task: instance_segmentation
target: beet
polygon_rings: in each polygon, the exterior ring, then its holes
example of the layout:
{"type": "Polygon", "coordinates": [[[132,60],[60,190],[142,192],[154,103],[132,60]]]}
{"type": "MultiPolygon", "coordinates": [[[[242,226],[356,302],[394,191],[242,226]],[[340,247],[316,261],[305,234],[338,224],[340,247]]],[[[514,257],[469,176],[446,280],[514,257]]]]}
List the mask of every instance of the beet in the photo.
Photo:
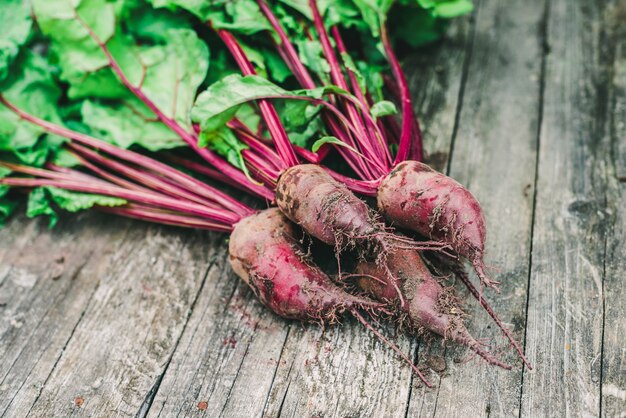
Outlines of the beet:
{"type": "Polygon", "coordinates": [[[494,287],[497,283],[488,278],[484,270],[484,254],[486,235],[485,219],[480,205],[475,197],[465,188],[453,179],[434,170],[427,165],[416,161],[404,161],[393,169],[382,181],[378,189],[377,198],[379,210],[388,221],[397,226],[415,231],[434,240],[450,245],[453,251],[471,262],[482,283],[494,287]]]}
{"type": "Polygon", "coordinates": [[[485,350],[468,332],[463,322],[463,312],[457,299],[449,288],[444,288],[432,275],[416,251],[403,249],[397,249],[388,254],[384,265],[377,260],[373,261],[362,260],[357,266],[356,273],[359,278],[357,282],[359,287],[376,299],[384,302],[393,308],[403,323],[408,320],[410,327],[418,331],[427,330],[448,339],[468,347],[482,357],[489,363],[507,369],[511,367],[497,359],[493,354],[485,350]],[[382,282],[379,278],[386,278],[382,282]]]}
{"type": "Polygon", "coordinates": [[[360,307],[373,308],[379,304],[365,298],[349,294],[337,285],[306,256],[298,242],[294,225],[276,208],[266,210],[245,218],[236,224],[230,238],[229,247],[230,263],[234,271],[251,287],[258,298],[275,313],[286,318],[314,321],[333,322],[338,314],[346,310],[360,307]]]}

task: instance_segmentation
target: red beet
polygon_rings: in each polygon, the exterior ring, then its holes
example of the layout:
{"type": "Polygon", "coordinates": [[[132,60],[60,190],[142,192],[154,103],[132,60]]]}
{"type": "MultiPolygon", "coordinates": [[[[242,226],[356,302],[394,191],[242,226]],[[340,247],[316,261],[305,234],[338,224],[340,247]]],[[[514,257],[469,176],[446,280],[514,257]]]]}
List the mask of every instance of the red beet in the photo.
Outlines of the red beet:
{"type": "Polygon", "coordinates": [[[290,168],[282,174],[276,188],[276,202],[278,206],[288,218],[297,223],[310,234],[330,245],[340,244],[357,241],[376,233],[380,228],[380,223],[374,219],[368,206],[358,198],[343,184],[336,181],[320,166],[309,164],[302,164],[290,168]]]}
{"type": "Polygon", "coordinates": [[[414,161],[405,161],[400,164],[387,175],[380,184],[377,196],[379,211],[393,224],[419,233],[430,238],[449,245],[459,255],[469,260],[483,283],[493,287],[497,284],[486,276],[483,261],[486,235],[485,221],[482,210],[477,200],[469,191],[456,181],[432,169],[425,164],[414,161]]]}
{"type": "Polygon", "coordinates": [[[387,339],[362,317],[357,309],[378,310],[383,305],[366,298],[350,294],[332,282],[304,253],[298,243],[294,226],[278,209],[269,209],[245,218],[237,223],[231,235],[229,246],[230,262],[233,269],[251,287],[258,298],[278,315],[287,318],[319,322],[333,322],[342,311],[347,311],[404,359],[427,385],[431,386],[421,372],[401,350],[387,339]]]}
{"type": "Polygon", "coordinates": [[[338,314],[345,310],[360,307],[374,307],[379,304],[365,298],[351,295],[338,286],[307,257],[298,243],[294,226],[278,209],[269,209],[245,218],[237,223],[231,235],[229,245],[230,263],[237,274],[248,283],[260,300],[277,314],[283,317],[295,319],[332,322],[338,314]]]}
{"type": "Polygon", "coordinates": [[[388,254],[384,265],[377,261],[361,261],[356,268],[356,274],[361,276],[357,282],[360,288],[368,293],[373,297],[394,307],[399,317],[408,319],[412,328],[419,330],[425,329],[453,341],[468,347],[482,357],[491,364],[510,369],[510,366],[500,361],[491,353],[485,350],[469,333],[463,323],[463,313],[456,298],[449,289],[443,287],[432,275],[417,252],[412,250],[397,249],[388,254]]]}
{"type": "Polygon", "coordinates": [[[442,246],[436,243],[415,242],[411,239],[388,232],[376,213],[371,210],[366,203],[357,197],[342,183],[336,181],[320,166],[309,164],[302,164],[288,169],[280,176],[275,193],[277,205],[288,218],[299,225],[309,234],[328,244],[340,249],[346,246],[356,247],[363,254],[377,254],[383,257],[390,248],[397,247],[420,249],[436,249],[442,246]]]}

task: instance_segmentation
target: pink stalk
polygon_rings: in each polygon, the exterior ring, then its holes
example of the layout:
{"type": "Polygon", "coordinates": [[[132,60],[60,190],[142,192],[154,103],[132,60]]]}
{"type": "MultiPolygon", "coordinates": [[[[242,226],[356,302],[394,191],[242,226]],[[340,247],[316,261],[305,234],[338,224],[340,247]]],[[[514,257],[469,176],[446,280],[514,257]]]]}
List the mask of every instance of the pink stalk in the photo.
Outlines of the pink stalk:
{"type": "Polygon", "coordinates": [[[323,167],[333,178],[341,183],[345,184],[349,189],[360,194],[370,196],[376,196],[379,184],[380,184],[380,179],[368,181],[369,180],[357,180],[343,175],[325,167],[323,167]]]}
{"type": "Polygon", "coordinates": [[[232,232],[232,226],[208,221],[204,219],[187,216],[155,210],[151,206],[147,206],[132,204],[118,207],[97,207],[101,211],[117,215],[140,220],[180,227],[184,227],[196,229],[203,229],[221,232],[232,232]]]}
{"type": "Polygon", "coordinates": [[[65,173],[59,172],[17,164],[9,163],[11,162],[0,161],[0,166],[7,168],[14,172],[17,172],[34,176],[44,177],[45,178],[59,180],[67,180],[70,175],[66,171],[65,173]]]}
{"type": "MultiPolygon", "coordinates": [[[[274,192],[269,188],[267,186],[261,185],[260,186],[253,183],[247,180],[257,188],[257,195],[266,199],[270,201],[274,201],[274,192]]],[[[196,142],[191,142],[187,144],[201,157],[210,163],[211,155],[212,155],[211,151],[206,148],[200,148],[196,142]]],[[[241,171],[240,173],[245,176],[241,171]]]]}
{"type": "Polygon", "coordinates": [[[229,185],[242,191],[248,191],[244,186],[236,182],[219,172],[211,168],[205,164],[200,163],[177,156],[168,154],[167,159],[174,163],[194,172],[208,177],[215,180],[229,185]]]}
{"type": "Polygon", "coordinates": [[[314,89],[316,85],[307,69],[301,61],[298,54],[285,31],[278,20],[264,0],[256,0],[271,25],[278,35],[281,42],[280,46],[281,46],[287,58],[287,63],[291,64],[292,70],[298,81],[305,89],[314,89]]]}
{"type": "Polygon", "coordinates": [[[89,159],[97,163],[115,171],[146,186],[150,189],[173,197],[177,197],[189,200],[199,204],[214,208],[220,207],[212,201],[197,195],[175,184],[168,183],[154,174],[136,169],[127,164],[123,164],[109,158],[104,157],[97,153],[83,146],[70,143],[68,146],[76,152],[89,159]]]}
{"type": "MultiPolygon", "coordinates": [[[[382,123],[376,123],[372,118],[365,117],[366,124],[367,124],[370,131],[377,141],[373,141],[373,146],[375,145],[379,147],[379,152],[386,157],[388,162],[391,163],[391,157],[385,136],[382,127],[382,123]]],[[[351,84],[353,92],[361,104],[364,114],[370,117],[369,110],[370,106],[360,87],[355,74],[350,69],[346,68],[347,73],[351,84]]],[[[342,56],[348,54],[339,30],[337,27],[333,27],[331,30],[339,52],[342,56]]]]}
{"type": "MultiPolygon", "coordinates": [[[[317,87],[310,74],[300,59],[296,50],[282,26],[265,1],[266,0],[257,0],[258,4],[280,39],[280,44],[276,46],[281,56],[291,70],[302,87],[306,89],[313,89],[317,87]]],[[[296,147],[296,152],[303,158],[312,163],[318,163],[324,159],[331,147],[324,145],[317,153],[306,152],[304,149],[296,147]],[[313,157],[316,153],[317,157],[313,157]]],[[[352,139],[344,134],[332,120],[328,115],[324,114],[322,116],[334,136],[354,147],[356,145],[352,139]]],[[[366,165],[361,161],[359,157],[343,151],[344,157],[353,169],[363,177],[367,171],[366,165]]]]}
{"type": "Polygon", "coordinates": [[[100,181],[106,183],[106,181],[83,172],[69,168],[65,167],[58,166],[52,163],[45,163],[45,169],[65,174],[74,178],[79,178],[77,177],[83,178],[89,181],[100,181]]]}
{"type": "MultiPolygon", "coordinates": [[[[167,165],[138,153],[120,148],[97,139],[38,118],[18,108],[9,102],[0,94],[0,102],[22,118],[36,125],[49,132],[108,153],[116,157],[139,165],[168,177],[185,187],[211,200],[236,213],[247,215],[251,214],[251,209],[224,193],[202,182],[167,165]]],[[[237,173],[245,177],[246,176],[237,169],[237,173]]],[[[194,140],[192,144],[198,149],[197,145],[194,140]]],[[[246,178],[246,183],[251,184],[246,178]]],[[[260,187],[255,185],[258,190],[260,187]]],[[[209,150],[201,149],[207,152],[209,150]]]]}
{"type": "MultiPolygon", "coordinates": [[[[258,104],[268,129],[275,144],[278,153],[285,165],[283,169],[300,164],[298,159],[275,109],[271,103],[261,100],[258,104]]],[[[231,53],[244,75],[255,75],[256,73],[252,64],[248,59],[235,38],[230,32],[222,29],[216,29],[217,33],[231,53]]]]}
{"type": "Polygon", "coordinates": [[[295,145],[294,144],[294,148],[297,154],[302,158],[311,163],[315,164],[319,164],[321,161],[320,155],[317,153],[310,151],[305,148],[295,145]]]}
{"type": "Polygon", "coordinates": [[[5,177],[0,180],[0,184],[19,187],[40,187],[44,186],[55,187],[80,192],[103,195],[120,198],[129,201],[162,207],[166,209],[187,213],[230,225],[239,221],[242,216],[223,209],[217,210],[194,203],[172,198],[154,193],[143,192],[134,190],[129,190],[113,185],[108,185],[98,182],[88,183],[81,179],[75,180],[39,179],[5,177]]]}
{"type": "Polygon", "coordinates": [[[78,154],[74,153],[75,158],[77,158],[83,166],[105,179],[112,183],[130,190],[135,190],[149,192],[152,190],[134,183],[112,174],[92,163],[88,160],[78,154]]]}
{"type": "Polygon", "coordinates": [[[282,162],[276,153],[267,145],[260,140],[255,133],[251,132],[247,127],[235,119],[227,124],[234,132],[238,138],[258,154],[262,156],[269,165],[279,171],[284,169],[282,162]]]}
{"type": "Polygon", "coordinates": [[[242,150],[242,155],[245,161],[255,167],[256,170],[260,172],[263,178],[267,180],[270,184],[274,184],[280,175],[281,171],[279,171],[269,165],[266,160],[264,160],[262,156],[260,156],[250,149],[242,150]]]}
{"type": "Polygon", "coordinates": [[[394,76],[399,86],[402,105],[402,130],[400,138],[398,151],[393,164],[397,164],[410,158],[419,161],[423,161],[423,150],[421,134],[419,125],[414,115],[407,81],[391,45],[387,32],[386,25],[382,24],[380,30],[383,45],[394,76]]]}
{"type": "MultiPolygon", "coordinates": [[[[316,0],[309,0],[309,4],[312,11],[314,25],[316,29],[326,58],[329,64],[331,72],[331,78],[336,85],[345,90],[349,90],[341,69],[339,62],[336,57],[323,21],[316,4],[316,0]]],[[[384,162],[379,152],[373,148],[372,144],[374,140],[370,138],[369,132],[365,128],[361,117],[352,103],[344,103],[350,119],[357,129],[357,138],[360,138],[357,143],[362,152],[376,160],[378,166],[385,166],[384,162]]],[[[374,179],[386,174],[386,171],[378,171],[370,170],[367,179],[374,179]]],[[[365,114],[361,116],[367,117],[365,114]]]]}

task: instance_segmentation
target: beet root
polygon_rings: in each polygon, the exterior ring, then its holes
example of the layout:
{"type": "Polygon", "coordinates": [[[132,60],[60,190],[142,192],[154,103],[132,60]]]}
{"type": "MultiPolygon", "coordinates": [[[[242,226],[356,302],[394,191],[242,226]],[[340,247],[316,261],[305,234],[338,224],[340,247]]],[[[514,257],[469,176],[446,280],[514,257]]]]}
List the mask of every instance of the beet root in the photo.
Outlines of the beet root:
{"type": "Polygon", "coordinates": [[[386,265],[382,265],[377,261],[361,261],[357,266],[355,273],[359,278],[357,282],[358,286],[374,298],[379,300],[394,308],[399,317],[404,321],[407,317],[411,327],[419,331],[424,329],[468,347],[483,358],[489,363],[507,369],[512,368],[498,359],[471,336],[463,323],[463,313],[456,298],[449,289],[443,287],[432,275],[416,251],[400,249],[389,253],[385,261],[386,265]],[[399,288],[404,300],[400,299],[396,290],[399,288]],[[385,274],[388,270],[392,274],[385,274]]]}
{"type": "Polygon", "coordinates": [[[382,181],[378,189],[377,198],[379,210],[387,220],[397,226],[415,231],[425,236],[449,245],[460,256],[470,261],[482,283],[495,288],[497,283],[487,277],[483,260],[486,236],[485,219],[480,205],[475,197],[463,186],[451,178],[434,170],[425,164],[414,161],[404,161],[394,168],[382,181]]]}
{"type": "Polygon", "coordinates": [[[333,322],[342,311],[360,308],[374,308],[381,305],[366,298],[353,295],[345,291],[337,285],[305,255],[298,242],[294,225],[276,208],[266,210],[245,218],[236,224],[229,241],[229,261],[234,271],[251,287],[258,298],[275,313],[286,318],[313,321],[333,322]]]}
{"type": "Polygon", "coordinates": [[[322,167],[311,164],[303,164],[289,168],[283,172],[276,186],[276,204],[288,218],[299,225],[309,234],[327,244],[339,249],[349,246],[355,247],[363,254],[378,254],[382,257],[390,247],[401,247],[419,249],[437,249],[443,247],[438,243],[415,242],[409,238],[388,232],[376,213],[370,209],[366,203],[354,195],[345,185],[334,180],[322,167]]]}
{"type": "Polygon", "coordinates": [[[380,223],[373,218],[371,211],[365,202],[356,197],[346,186],[336,181],[320,166],[309,164],[304,164],[289,168],[281,175],[276,188],[276,201],[278,206],[288,218],[297,223],[306,231],[313,236],[330,245],[341,245],[349,241],[358,241],[362,237],[369,237],[376,233],[380,230],[380,223]]]}
{"type": "Polygon", "coordinates": [[[344,310],[350,312],[357,320],[402,357],[427,386],[432,387],[421,372],[399,348],[389,341],[364,319],[359,310],[387,312],[383,308],[383,304],[348,293],[338,286],[307,257],[299,246],[294,225],[277,209],[269,209],[245,218],[237,223],[231,235],[229,245],[229,261],[234,271],[251,287],[258,298],[275,313],[283,317],[308,321],[333,323],[344,310]]]}

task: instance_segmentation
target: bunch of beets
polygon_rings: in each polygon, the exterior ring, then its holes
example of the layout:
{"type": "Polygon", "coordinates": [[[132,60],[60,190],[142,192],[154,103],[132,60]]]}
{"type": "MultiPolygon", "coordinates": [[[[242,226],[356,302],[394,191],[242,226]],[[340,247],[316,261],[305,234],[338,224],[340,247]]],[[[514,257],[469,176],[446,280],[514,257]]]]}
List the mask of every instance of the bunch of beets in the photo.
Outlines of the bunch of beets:
{"type": "Polygon", "coordinates": [[[387,318],[416,333],[430,332],[468,347],[492,365],[511,368],[468,333],[457,297],[429,270],[439,265],[456,276],[493,318],[523,361],[530,367],[519,346],[481,295],[483,286],[498,287],[484,272],[485,222],[479,203],[464,186],[424,164],[421,135],[406,81],[392,44],[408,48],[439,38],[448,19],[471,11],[470,0],[235,0],[231,1],[165,0],[31,0],[10,0],[6,7],[8,29],[0,41],[8,46],[0,61],[0,223],[15,210],[19,196],[28,193],[27,215],[48,215],[53,225],[59,209],[74,212],[89,208],[156,223],[230,233],[229,250],[231,267],[252,289],[260,301],[281,317],[330,324],[347,312],[395,350],[427,384],[419,369],[365,318],[387,318]],[[330,278],[303,247],[303,236],[312,237],[312,245],[333,247],[338,266],[347,258],[348,274],[341,269],[330,278]],[[231,185],[257,198],[254,208],[233,197],[231,185]],[[463,270],[464,261],[472,265],[481,283],[478,290],[463,270]]]}

